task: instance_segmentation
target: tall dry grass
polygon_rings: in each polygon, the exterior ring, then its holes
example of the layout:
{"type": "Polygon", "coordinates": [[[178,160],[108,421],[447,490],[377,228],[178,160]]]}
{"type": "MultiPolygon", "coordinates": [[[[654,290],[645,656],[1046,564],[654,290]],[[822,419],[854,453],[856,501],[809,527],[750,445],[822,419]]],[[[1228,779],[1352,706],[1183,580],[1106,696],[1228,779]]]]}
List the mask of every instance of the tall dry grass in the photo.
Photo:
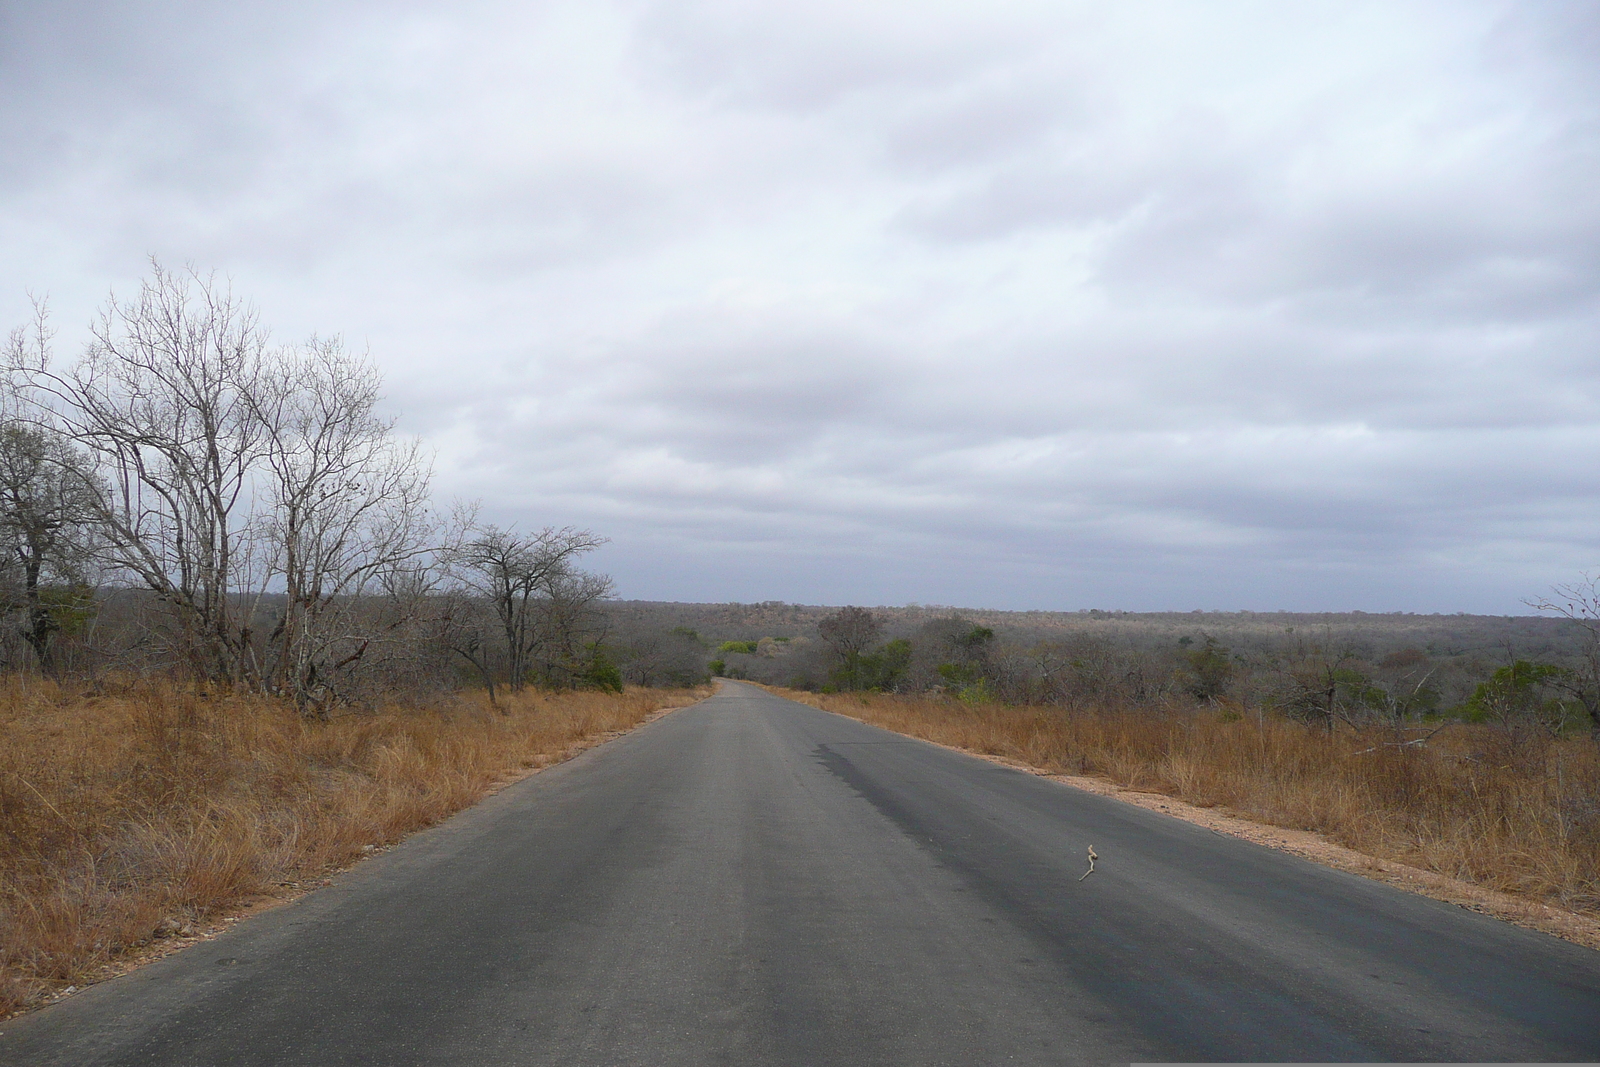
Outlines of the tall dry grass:
{"type": "Polygon", "coordinates": [[[784,694],[887,729],[967,750],[1008,757],[1054,773],[1103,776],[1125,787],[1170,795],[1201,806],[1224,805],[1256,821],[1319,832],[1348,848],[1590,914],[1600,914],[1600,745],[1584,737],[1555,741],[1532,730],[1519,732],[1468,724],[1450,725],[1420,744],[1390,728],[1328,730],[1272,716],[1226,710],[1078,709],[968,704],[951,699],[869,694],[784,694]]]}
{"type": "Polygon", "coordinates": [[[563,759],[575,750],[636,725],[658,708],[699,700],[707,691],[631,690],[623,694],[530,692],[509,700],[500,714],[469,698],[427,709],[393,708],[316,725],[271,700],[234,695],[211,697],[159,683],[94,692],[16,676],[0,679],[0,1017],[37,1002],[64,986],[83,983],[130,953],[148,950],[153,940],[188,933],[210,918],[257,896],[287,890],[470,805],[508,775],[563,759]]]}

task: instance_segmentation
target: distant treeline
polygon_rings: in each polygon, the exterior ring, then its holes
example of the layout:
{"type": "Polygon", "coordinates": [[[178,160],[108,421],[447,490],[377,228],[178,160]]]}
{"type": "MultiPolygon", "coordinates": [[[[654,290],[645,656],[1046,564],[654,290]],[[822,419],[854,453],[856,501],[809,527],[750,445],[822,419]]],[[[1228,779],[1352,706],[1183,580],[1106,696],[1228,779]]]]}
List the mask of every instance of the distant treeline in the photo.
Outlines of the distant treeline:
{"type": "Polygon", "coordinates": [[[611,602],[612,582],[579,566],[605,539],[585,530],[549,527],[530,533],[479,522],[473,507],[435,508],[429,455],[378,412],[381,379],[372,363],[331,337],[274,345],[253,310],[212,278],[155,266],[134,299],[109,301],[92,326],[92,339],[70,366],[55,363],[46,309],[9,337],[0,409],[0,669],[86,676],[157,673],[289,699],[309,718],[403,694],[482,686],[494,702],[504,687],[690,686],[717,674],[815,690],[938,693],[963,701],[1063,706],[1178,707],[1202,704],[1337,725],[1467,718],[1555,735],[1600,727],[1600,595],[1592,582],[1563,589],[1533,617],[1255,613],[993,612],[921,607],[828,609],[784,604],[708,605],[611,602]]]}
{"type": "Polygon", "coordinates": [[[921,608],[822,608],[778,603],[709,605],[608,603],[615,660],[627,680],[651,685],[662,670],[662,651],[671,648],[677,674],[693,675],[698,658],[711,673],[807,690],[939,693],[964,701],[1064,706],[1176,708],[1198,705],[1280,714],[1327,724],[1415,723],[1455,717],[1559,734],[1596,728],[1600,662],[1595,655],[1600,632],[1590,586],[1579,586],[1543,616],[1239,613],[1005,612],[921,608]]]}

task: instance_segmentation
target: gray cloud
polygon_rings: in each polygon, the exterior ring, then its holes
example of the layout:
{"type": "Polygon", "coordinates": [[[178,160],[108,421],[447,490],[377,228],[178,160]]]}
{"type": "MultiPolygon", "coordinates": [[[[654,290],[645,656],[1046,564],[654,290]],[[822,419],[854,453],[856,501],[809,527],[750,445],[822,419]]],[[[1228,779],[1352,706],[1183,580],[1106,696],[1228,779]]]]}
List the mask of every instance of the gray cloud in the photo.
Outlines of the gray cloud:
{"type": "Polygon", "coordinates": [[[605,559],[627,596],[1083,606],[1509,610],[1600,557],[1600,97],[1592,4],[955,4],[462,4],[6,4],[0,7],[1,316],[20,322],[27,288],[51,292],[68,350],[108,285],[132,285],[148,253],[227,271],[285,337],[341,331],[387,368],[392,407],[439,450],[441,492],[480,496],[496,518],[591,525],[614,538],[605,559]]]}

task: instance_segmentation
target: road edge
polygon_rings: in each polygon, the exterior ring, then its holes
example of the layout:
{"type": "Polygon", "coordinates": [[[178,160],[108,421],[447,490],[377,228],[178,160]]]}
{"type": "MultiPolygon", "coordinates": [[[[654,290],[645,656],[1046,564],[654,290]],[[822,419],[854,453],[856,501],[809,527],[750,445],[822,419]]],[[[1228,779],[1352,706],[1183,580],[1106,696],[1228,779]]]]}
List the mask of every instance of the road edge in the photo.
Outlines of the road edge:
{"type": "Polygon", "coordinates": [[[1203,827],[1221,835],[1242,839],[1325,866],[1354,874],[1417,895],[1447,903],[1600,952],[1600,919],[1400,862],[1363,853],[1331,841],[1320,833],[1263,823],[1225,807],[1205,808],[1171,796],[1128,788],[1106,778],[1059,774],[1011,757],[977,751],[907,734],[810,701],[807,692],[745,681],[771,694],[819,710],[943,748],[1041,777],[1064,786],[1136,806],[1203,827]]]}
{"type": "Polygon", "coordinates": [[[430,831],[479,806],[509,788],[544,771],[564,765],[584,753],[649,726],[672,713],[696,706],[722,692],[721,684],[713,684],[712,691],[687,704],[669,705],[656,709],[625,730],[609,730],[575,742],[550,762],[512,769],[486,787],[480,798],[434,822],[410,831],[397,840],[373,847],[351,863],[326,869],[306,881],[276,886],[208,919],[191,934],[150,941],[136,951],[101,966],[81,982],[9,1014],[0,1016],[0,1025],[9,1024],[71,998],[100,984],[129,974],[195,946],[207,943],[251,918],[299,900],[333,884],[333,879],[359,867],[369,859],[393,850],[419,834],[430,831]]]}

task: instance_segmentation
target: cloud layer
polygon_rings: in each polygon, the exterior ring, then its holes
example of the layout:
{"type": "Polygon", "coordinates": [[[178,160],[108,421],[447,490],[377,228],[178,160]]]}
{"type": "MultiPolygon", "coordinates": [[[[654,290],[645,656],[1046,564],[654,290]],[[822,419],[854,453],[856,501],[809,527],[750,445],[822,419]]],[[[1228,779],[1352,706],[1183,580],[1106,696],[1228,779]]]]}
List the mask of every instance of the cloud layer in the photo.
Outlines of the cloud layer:
{"type": "Polygon", "coordinates": [[[439,449],[441,493],[476,497],[504,521],[590,525],[614,538],[602,562],[633,597],[1073,607],[1520,611],[1525,598],[1600,562],[1600,25],[1593,5],[1465,3],[1191,4],[480,3],[301,5],[237,11],[209,4],[10,4],[0,7],[0,312],[19,321],[26,287],[51,292],[66,346],[109,284],[132,285],[147,253],[227,271],[285,337],[335,331],[373,347],[397,412],[439,449]]]}

